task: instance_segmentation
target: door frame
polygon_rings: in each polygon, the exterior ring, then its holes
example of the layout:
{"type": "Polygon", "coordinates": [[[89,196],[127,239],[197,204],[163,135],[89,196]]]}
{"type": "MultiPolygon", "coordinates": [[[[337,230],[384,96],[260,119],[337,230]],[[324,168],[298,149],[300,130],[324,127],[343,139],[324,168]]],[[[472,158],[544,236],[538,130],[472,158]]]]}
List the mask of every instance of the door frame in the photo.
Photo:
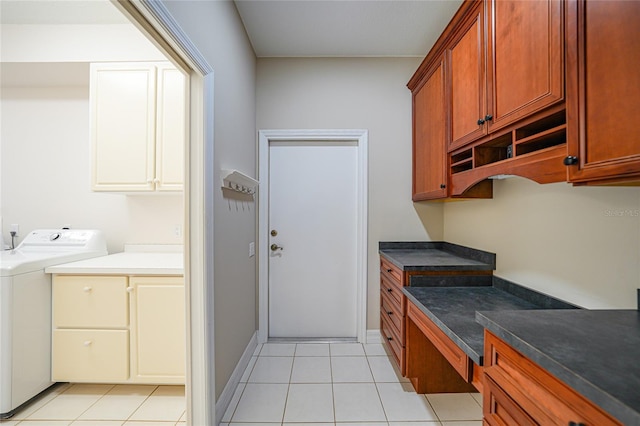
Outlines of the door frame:
{"type": "Polygon", "coordinates": [[[186,328],[186,401],[187,423],[191,425],[215,424],[215,359],[213,326],[214,311],[213,288],[213,244],[214,144],[213,115],[214,111],[214,70],[187,36],[161,1],[149,0],[110,0],[112,4],[122,12],[137,29],[151,41],[169,58],[174,65],[189,75],[189,120],[185,150],[184,215],[184,261],[186,328]]]}
{"type": "Polygon", "coordinates": [[[368,214],[368,131],[360,129],[311,130],[303,129],[284,129],[280,130],[259,130],[258,148],[259,152],[258,163],[259,188],[258,197],[258,302],[258,343],[264,343],[268,341],[269,307],[268,294],[269,278],[268,269],[269,257],[268,253],[269,229],[269,150],[271,142],[302,141],[348,141],[357,143],[357,243],[357,294],[357,341],[363,344],[366,340],[367,286],[368,214]]]}

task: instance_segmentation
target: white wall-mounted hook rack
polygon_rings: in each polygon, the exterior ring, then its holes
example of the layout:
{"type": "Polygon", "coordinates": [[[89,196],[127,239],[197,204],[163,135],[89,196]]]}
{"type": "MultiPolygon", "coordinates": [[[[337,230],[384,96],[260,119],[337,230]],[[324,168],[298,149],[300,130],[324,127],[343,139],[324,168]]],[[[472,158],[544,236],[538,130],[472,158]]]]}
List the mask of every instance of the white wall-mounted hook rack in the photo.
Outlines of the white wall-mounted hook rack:
{"type": "Polygon", "coordinates": [[[226,189],[245,194],[252,195],[256,193],[256,188],[259,184],[258,181],[236,170],[221,170],[222,178],[222,187],[226,189]]]}

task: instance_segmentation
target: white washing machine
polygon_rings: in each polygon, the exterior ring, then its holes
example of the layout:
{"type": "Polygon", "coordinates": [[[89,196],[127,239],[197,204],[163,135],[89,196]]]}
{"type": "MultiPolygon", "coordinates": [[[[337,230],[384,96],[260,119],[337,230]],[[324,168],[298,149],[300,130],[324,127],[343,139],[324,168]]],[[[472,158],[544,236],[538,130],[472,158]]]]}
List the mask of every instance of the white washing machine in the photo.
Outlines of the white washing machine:
{"type": "Polygon", "coordinates": [[[51,275],[44,272],[45,267],[89,258],[107,255],[106,242],[102,231],[90,230],[43,229],[31,232],[15,250],[0,250],[0,419],[11,417],[16,408],[28,401],[53,384],[51,380],[51,275]]]}

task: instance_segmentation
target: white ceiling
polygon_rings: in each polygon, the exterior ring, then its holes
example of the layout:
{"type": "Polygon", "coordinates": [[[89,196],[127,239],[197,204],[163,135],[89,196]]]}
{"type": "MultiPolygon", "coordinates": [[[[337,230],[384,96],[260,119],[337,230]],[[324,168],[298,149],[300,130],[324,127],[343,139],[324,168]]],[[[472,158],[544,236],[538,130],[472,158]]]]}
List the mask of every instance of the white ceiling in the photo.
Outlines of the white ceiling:
{"type": "Polygon", "coordinates": [[[257,56],[264,57],[390,56],[425,56],[462,2],[461,0],[234,0],[257,56]]]}
{"type": "Polygon", "coordinates": [[[113,5],[107,0],[0,0],[0,23],[5,24],[51,25],[60,24],[116,24],[129,23],[128,19],[113,5]]]}
{"type": "MultiPolygon", "coordinates": [[[[234,0],[237,8],[258,57],[410,56],[424,57],[460,5],[463,0],[234,0]]],[[[7,24],[117,24],[129,22],[108,0],[0,0],[0,23],[7,24]]],[[[202,1],[221,1],[217,0],[197,0],[202,1]]]]}

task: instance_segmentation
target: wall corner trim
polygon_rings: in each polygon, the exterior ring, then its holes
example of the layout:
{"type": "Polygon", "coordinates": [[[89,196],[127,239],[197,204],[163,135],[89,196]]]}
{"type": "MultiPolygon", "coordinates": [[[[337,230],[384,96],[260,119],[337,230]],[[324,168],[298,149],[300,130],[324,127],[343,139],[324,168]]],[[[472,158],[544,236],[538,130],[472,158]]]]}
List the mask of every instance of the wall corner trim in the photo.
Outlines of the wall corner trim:
{"type": "Polygon", "coordinates": [[[366,333],[366,343],[368,344],[383,343],[381,333],[379,329],[368,329],[366,333]]]}
{"type": "Polygon", "coordinates": [[[223,417],[229,407],[236,390],[244,373],[247,368],[252,357],[258,345],[257,332],[255,332],[251,338],[247,346],[235,368],[231,376],[215,404],[216,422],[215,424],[219,424],[223,419],[223,417]]]}

